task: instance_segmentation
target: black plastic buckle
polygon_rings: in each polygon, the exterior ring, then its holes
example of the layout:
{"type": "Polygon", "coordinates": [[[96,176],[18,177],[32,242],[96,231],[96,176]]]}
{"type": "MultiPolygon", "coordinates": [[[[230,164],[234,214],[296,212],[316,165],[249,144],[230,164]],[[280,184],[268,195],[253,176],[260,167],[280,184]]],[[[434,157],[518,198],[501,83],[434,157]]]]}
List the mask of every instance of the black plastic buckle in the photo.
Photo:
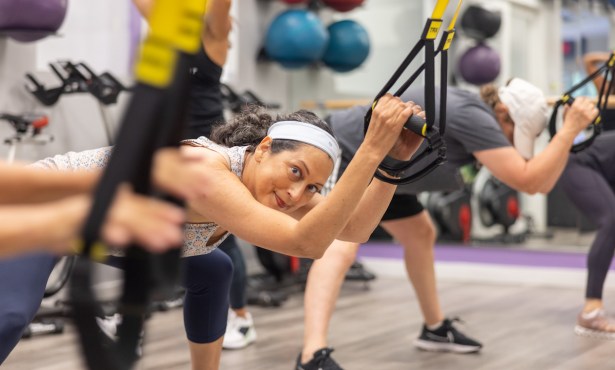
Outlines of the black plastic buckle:
{"type": "Polygon", "coordinates": [[[427,128],[424,136],[427,143],[427,147],[422,152],[415,156],[412,160],[394,165],[388,164],[383,161],[378,168],[393,176],[400,178],[392,178],[382,175],[378,172],[375,173],[375,177],[382,181],[393,184],[398,185],[410,183],[419,180],[433,171],[442,164],[446,162],[446,145],[438,129],[433,128],[427,128]],[[413,174],[408,176],[403,176],[405,171],[427,158],[436,151],[436,158],[430,163],[420,170],[413,174]]]}
{"type": "MultiPolygon", "coordinates": [[[[591,126],[592,128],[592,135],[583,141],[579,143],[573,145],[570,150],[571,152],[576,153],[581,151],[587,148],[592,144],[596,137],[600,135],[602,131],[602,119],[600,113],[594,120],[591,126]]],[[[552,139],[556,135],[557,131],[556,123],[559,110],[565,105],[572,105],[575,99],[569,95],[565,95],[557,101],[554,106],[549,122],[549,132],[552,139]]]]}

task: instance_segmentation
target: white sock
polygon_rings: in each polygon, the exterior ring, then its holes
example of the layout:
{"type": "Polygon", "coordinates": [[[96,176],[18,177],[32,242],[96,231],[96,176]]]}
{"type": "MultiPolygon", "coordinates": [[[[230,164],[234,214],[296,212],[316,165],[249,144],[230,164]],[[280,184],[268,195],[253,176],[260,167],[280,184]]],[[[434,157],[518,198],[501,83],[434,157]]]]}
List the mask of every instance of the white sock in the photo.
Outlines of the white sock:
{"type": "Polygon", "coordinates": [[[433,331],[441,327],[443,323],[443,321],[441,321],[437,323],[432,325],[426,325],[427,329],[431,331],[433,331]]]}

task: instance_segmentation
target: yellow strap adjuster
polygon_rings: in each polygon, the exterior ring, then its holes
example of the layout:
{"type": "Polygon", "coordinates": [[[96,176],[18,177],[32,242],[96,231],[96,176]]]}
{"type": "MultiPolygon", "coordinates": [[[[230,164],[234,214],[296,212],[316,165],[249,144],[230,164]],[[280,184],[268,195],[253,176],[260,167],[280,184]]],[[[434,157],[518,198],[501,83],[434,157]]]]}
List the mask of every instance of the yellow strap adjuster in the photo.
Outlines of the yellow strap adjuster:
{"type": "MultiPolygon", "coordinates": [[[[89,257],[93,260],[97,262],[105,262],[109,254],[107,246],[103,242],[97,241],[92,245],[90,250],[89,257]]],[[[76,254],[81,254],[85,247],[83,239],[76,239],[71,242],[71,250],[76,254]]]]}
{"type": "Polygon", "coordinates": [[[436,38],[442,24],[442,19],[430,19],[429,22],[428,30],[425,38],[429,40],[433,40],[436,38]]]}

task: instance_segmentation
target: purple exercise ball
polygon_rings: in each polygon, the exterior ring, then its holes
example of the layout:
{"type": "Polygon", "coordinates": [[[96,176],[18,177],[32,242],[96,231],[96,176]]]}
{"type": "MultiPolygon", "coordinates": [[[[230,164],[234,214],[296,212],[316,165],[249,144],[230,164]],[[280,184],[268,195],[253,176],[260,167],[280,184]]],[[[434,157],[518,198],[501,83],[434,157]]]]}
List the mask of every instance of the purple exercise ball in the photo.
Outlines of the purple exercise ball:
{"type": "Polygon", "coordinates": [[[0,31],[19,41],[26,42],[35,41],[57,31],[61,26],[66,15],[68,0],[0,0],[0,31]]]}
{"type": "Polygon", "coordinates": [[[488,46],[480,42],[478,45],[472,47],[465,51],[459,60],[458,69],[463,79],[469,83],[476,85],[480,85],[492,82],[497,78],[500,72],[501,65],[500,58],[497,52],[488,46]]]}

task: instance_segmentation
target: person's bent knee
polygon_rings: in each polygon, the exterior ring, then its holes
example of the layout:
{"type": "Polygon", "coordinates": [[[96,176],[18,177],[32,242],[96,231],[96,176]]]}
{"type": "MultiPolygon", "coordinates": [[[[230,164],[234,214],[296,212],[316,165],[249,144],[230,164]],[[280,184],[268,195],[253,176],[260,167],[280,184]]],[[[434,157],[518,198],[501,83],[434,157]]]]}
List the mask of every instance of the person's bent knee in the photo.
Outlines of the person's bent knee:
{"type": "Polygon", "coordinates": [[[209,344],[214,342],[218,340],[225,335],[226,327],[226,321],[225,324],[220,326],[219,330],[205,334],[196,332],[188,331],[186,332],[186,336],[189,341],[196,344],[209,344]]]}
{"type": "Polygon", "coordinates": [[[191,291],[197,292],[205,289],[213,283],[230,282],[232,277],[234,268],[231,259],[225,254],[219,250],[215,250],[213,253],[189,257],[185,259],[184,269],[185,279],[184,284],[185,288],[191,291]]]}
{"type": "Polygon", "coordinates": [[[357,243],[356,243],[337,240],[332,243],[323,256],[322,260],[330,261],[334,260],[338,263],[343,265],[349,267],[354,263],[359,246],[357,243]]]}
{"type": "Polygon", "coordinates": [[[9,312],[1,312],[0,331],[0,364],[2,363],[21,338],[24,331],[30,322],[30,317],[23,312],[11,311],[9,312]]]}
{"type": "Polygon", "coordinates": [[[390,233],[395,239],[405,247],[416,248],[416,247],[429,248],[433,248],[437,238],[437,230],[431,218],[427,212],[423,211],[417,215],[402,219],[394,220],[389,220],[382,222],[382,225],[386,231],[390,233]]]}
{"type": "Polygon", "coordinates": [[[421,236],[421,239],[427,241],[432,247],[435,243],[437,238],[437,231],[435,226],[431,218],[429,218],[429,222],[425,222],[424,227],[420,230],[418,231],[421,236]]]}
{"type": "Polygon", "coordinates": [[[30,322],[30,318],[22,312],[7,312],[2,314],[2,320],[3,322],[0,326],[2,329],[2,334],[10,332],[16,335],[20,336],[30,322]]]}
{"type": "Polygon", "coordinates": [[[186,292],[184,304],[184,323],[187,337],[192,343],[203,344],[214,342],[224,335],[226,328],[228,309],[228,304],[233,268],[230,258],[220,250],[214,250],[211,254],[192,257],[188,257],[185,263],[185,282],[186,292]]]}

